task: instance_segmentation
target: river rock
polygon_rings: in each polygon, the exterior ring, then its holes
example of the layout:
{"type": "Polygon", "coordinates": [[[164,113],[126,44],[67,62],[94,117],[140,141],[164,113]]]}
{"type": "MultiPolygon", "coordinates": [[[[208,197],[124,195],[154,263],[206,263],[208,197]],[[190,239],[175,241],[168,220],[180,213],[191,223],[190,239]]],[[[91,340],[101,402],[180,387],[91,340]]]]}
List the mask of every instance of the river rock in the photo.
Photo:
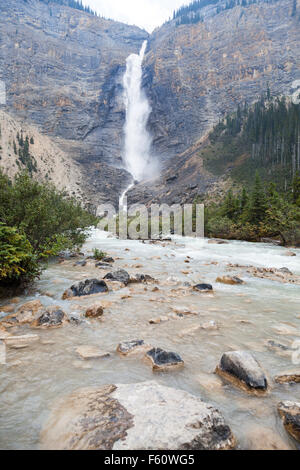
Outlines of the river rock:
{"type": "Polygon", "coordinates": [[[102,262],[107,263],[114,263],[115,261],[112,257],[106,256],[108,257],[103,257],[102,260],[102,262]]]}
{"type": "Polygon", "coordinates": [[[130,281],[130,277],[128,273],[128,272],[123,269],[119,269],[121,270],[114,271],[109,273],[105,275],[104,279],[108,279],[109,280],[118,282],[128,285],[130,281]]]}
{"type": "Polygon", "coordinates": [[[0,312],[5,313],[10,313],[14,312],[15,308],[13,305],[4,305],[6,306],[1,306],[0,308],[0,312]]]}
{"type": "Polygon", "coordinates": [[[297,256],[295,255],[297,254],[291,251],[288,251],[284,253],[284,256],[293,257],[297,256]]]}
{"type": "Polygon", "coordinates": [[[193,287],[194,290],[202,292],[212,292],[213,290],[213,289],[212,285],[204,283],[201,283],[194,286],[193,287]]]}
{"type": "Polygon", "coordinates": [[[218,277],[216,280],[216,282],[230,285],[239,285],[244,284],[244,281],[239,278],[235,276],[225,276],[221,277],[218,277]]]}
{"type": "Polygon", "coordinates": [[[286,430],[296,441],[300,443],[300,402],[284,401],[279,403],[278,408],[278,412],[283,421],[284,426],[286,430]]]}
{"type": "Polygon", "coordinates": [[[183,306],[181,307],[173,307],[172,309],[176,315],[181,315],[179,316],[188,315],[197,315],[198,312],[188,307],[183,306]]]}
{"type": "Polygon", "coordinates": [[[209,241],[208,239],[208,244],[228,244],[228,242],[224,240],[220,239],[210,239],[209,241]]]}
{"type": "Polygon", "coordinates": [[[261,367],[252,354],[246,351],[233,351],[224,353],[222,357],[219,365],[216,369],[216,373],[228,380],[234,384],[250,391],[266,392],[268,385],[266,377],[261,367]]]}
{"type": "Polygon", "coordinates": [[[34,327],[51,328],[55,327],[56,328],[61,326],[65,323],[69,321],[66,315],[61,309],[59,306],[55,306],[51,307],[48,307],[44,313],[31,325],[34,327]]]}
{"type": "Polygon", "coordinates": [[[30,324],[41,314],[43,310],[43,306],[39,300],[35,300],[26,303],[21,306],[16,313],[7,316],[0,320],[0,324],[1,324],[5,327],[9,328],[13,326],[23,325],[26,324],[30,324]]]}
{"type": "Polygon", "coordinates": [[[41,434],[41,449],[70,450],[203,450],[225,450],[234,448],[236,444],[235,438],[220,412],[213,406],[205,403],[199,398],[185,391],[163,386],[153,382],[145,382],[137,384],[108,385],[95,389],[88,389],[77,391],[61,400],[54,408],[41,434]]]}
{"type": "Polygon", "coordinates": [[[150,347],[145,344],[144,340],[133,340],[129,341],[125,341],[119,344],[117,348],[117,352],[121,353],[120,354],[125,356],[131,353],[136,352],[140,352],[145,350],[145,348],[149,348],[150,347]]]}
{"type": "Polygon", "coordinates": [[[74,267],[75,266],[85,267],[87,263],[87,261],[85,260],[81,260],[83,261],[76,261],[78,262],[74,263],[74,267]]]}
{"type": "Polygon", "coordinates": [[[92,346],[86,345],[88,346],[81,346],[77,348],[76,347],[76,351],[82,359],[91,359],[106,358],[110,356],[110,353],[108,352],[101,351],[98,347],[92,346]]]}
{"type": "Polygon", "coordinates": [[[100,261],[101,262],[97,262],[95,265],[95,267],[105,269],[111,269],[111,264],[100,261]]]}
{"type": "Polygon", "coordinates": [[[62,299],[66,299],[74,297],[78,297],[108,292],[108,288],[105,281],[96,279],[87,279],[84,281],[80,281],[74,284],[64,293],[62,299]]]}
{"type": "Polygon", "coordinates": [[[289,383],[300,383],[300,370],[296,370],[298,371],[292,371],[288,372],[275,376],[275,379],[274,377],[275,382],[280,384],[289,383]]]}
{"type": "Polygon", "coordinates": [[[136,274],[136,275],[131,277],[130,279],[130,283],[143,283],[152,282],[156,282],[156,280],[152,277],[150,275],[144,274],[136,274]]]}
{"type": "Polygon", "coordinates": [[[94,306],[89,307],[85,313],[85,317],[90,318],[98,318],[102,316],[104,312],[102,305],[92,305],[94,306]]]}
{"type": "Polygon", "coordinates": [[[169,321],[169,318],[166,316],[160,316],[162,317],[153,318],[149,320],[149,324],[158,324],[169,321]]]}
{"type": "Polygon", "coordinates": [[[274,268],[251,267],[253,266],[247,268],[247,272],[251,274],[255,277],[275,281],[282,283],[291,283],[296,285],[300,285],[300,276],[287,271],[282,269],[274,268]]]}
{"type": "Polygon", "coordinates": [[[146,358],[150,360],[152,364],[152,369],[161,371],[164,370],[168,370],[171,368],[181,367],[184,366],[184,362],[180,356],[177,353],[164,351],[160,348],[154,348],[146,353],[146,358]]]}
{"type": "Polygon", "coordinates": [[[267,348],[272,351],[273,351],[277,354],[286,357],[291,357],[293,350],[292,348],[285,344],[279,343],[273,340],[268,340],[266,344],[267,348]]]}

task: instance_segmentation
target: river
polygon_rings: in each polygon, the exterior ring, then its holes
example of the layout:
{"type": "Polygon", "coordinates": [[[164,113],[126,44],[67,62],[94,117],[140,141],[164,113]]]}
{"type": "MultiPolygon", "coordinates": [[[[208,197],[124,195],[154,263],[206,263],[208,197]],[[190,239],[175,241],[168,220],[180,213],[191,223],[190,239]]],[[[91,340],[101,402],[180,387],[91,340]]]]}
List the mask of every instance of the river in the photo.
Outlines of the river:
{"type": "MultiPolygon", "coordinates": [[[[279,354],[268,347],[269,340],[290,346],[295,339],[300,339],[300,285],[285,284],[265,279],[259,279],[239,268],[228,268],[228,263],[266,267],[286,267],[296,274],[300,274],[300,250],[294,250],[296,257],[285,256],[287,249],[270,245],[234,241],[226,244],[209,244],[207,240],[175,238],[170,242],[152,244],[112,238],[105,233],[95,230],[83,250],[88,255],[94,247],[99,248],[115,258],[114,268],[125,268],[130,274],[143,273],[153,276],[158,282],[154,284],[136,284],[102,295],[81,299],[61,300],[62,292],[77,280],[103,276],[107,271],[95,268],[92,260],[84,267],[74,265],[74,260],[50,264],[37,283],[31,295],[21,297],[15,307],[38,297],[44,305],[59,305],[67,313],[82,317],[87,307],[99,300],[107,302],[102,320],[85,321],[78,326],[70,325],[50,330],[34,330],[39,336],[39,341],[23,349],[7,348],[7,364],[0,366],[0,449],[39,449],[39,435],[53,404],[59,398],[79,388],[112,383],[134,383],[153,379],[162,384],[189,391],[219,408],[237,438],[239,448],[247,449],[270,445],[280,448],[295,448],[295,444],[288,437],[276,412],[276,404],[283,399],[299,401],[300,385],[276,385],[271,381],[271,391],[264,397],[253,397],[223,382],[213,374],[223,352],[231,350],[251,350],[270,379],[281,372],[299,367],[293,364],[290,353],[279,354]],[[151,367],[135,357],[120,357],[115,351],[119,342],[133,339],[143,339],[151,345],[179,353],[186,363],[184,369],[153,374],[151,367]],[[93,345],[112,353],[109,358],[83,361],[74,350],[81,345],[93,345]],[[150,324],[149,319],[173,313],[172,309],[186,307],[197,313],[157,324],[150,324]],[[201,294],[188,289],[184,283],[210,282],[214,287],[214,294],[201,294]],[[227,274],[238,275],[246,282],[242,285],[228,285],[216,283],[216,278],[227,274]],[[212,320],[219,326],[217,330],[193,329],[212,320]]],[[[16,330],[16,334],[33,333],[30,328],[25,326],[16,330]]]]}

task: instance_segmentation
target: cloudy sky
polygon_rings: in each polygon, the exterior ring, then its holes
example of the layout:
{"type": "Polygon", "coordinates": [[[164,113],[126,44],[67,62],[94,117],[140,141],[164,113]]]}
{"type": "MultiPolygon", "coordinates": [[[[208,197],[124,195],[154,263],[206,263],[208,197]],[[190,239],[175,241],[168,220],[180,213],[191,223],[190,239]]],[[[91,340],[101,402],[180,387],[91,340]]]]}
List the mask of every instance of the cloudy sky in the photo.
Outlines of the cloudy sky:
{"type": "Polygon", "coordinates": [[[150,32],[156,27],[160,25],[171,17],[174,10],[178,9],[181,5],[191,3],[191,0],[83,0],[84,5],[90,5],[92,9],[106,17],[130,24],[134,24],[143,28],[150,32]]]}

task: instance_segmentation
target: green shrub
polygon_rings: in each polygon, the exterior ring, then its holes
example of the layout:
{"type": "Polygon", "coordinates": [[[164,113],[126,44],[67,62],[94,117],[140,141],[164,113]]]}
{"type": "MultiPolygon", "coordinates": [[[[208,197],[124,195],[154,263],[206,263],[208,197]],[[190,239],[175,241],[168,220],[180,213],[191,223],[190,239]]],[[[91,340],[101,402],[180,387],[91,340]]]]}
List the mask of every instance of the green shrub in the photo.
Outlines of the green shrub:
{"type": "Polygon", "coordinates": [[[100,261],[108,255],[105,252],[101,251],[96,248],[94,248],[93,251],[93,255],[96,260],[100,261]]]}
{"type": "Polygon", "coordinates": [[[13,182],[0,172],[0,221],[8,226],[15,227],[21,232],[25,234],[32,247],[33,253],[42,258],[46,258],[56,255],[61,251],[67,249],[74,249],[81,246],[87,238],[89,227],[97,224],[97,219],[81,207],[80,203],[73,198],[68,197],[65,192],[57,190],[51,183],[40,183],[31,179],[28,173],[20,173],[13,182]]]}
{"type": "Polygon", "coordinates": [[[16,228],[6,226],[0,222],[0,286],[4,284],[18,284],[30,281],[39,274],[40,271],[36,257],[33,252],[32,247],[25,235],[19,233],[16,228]]]}

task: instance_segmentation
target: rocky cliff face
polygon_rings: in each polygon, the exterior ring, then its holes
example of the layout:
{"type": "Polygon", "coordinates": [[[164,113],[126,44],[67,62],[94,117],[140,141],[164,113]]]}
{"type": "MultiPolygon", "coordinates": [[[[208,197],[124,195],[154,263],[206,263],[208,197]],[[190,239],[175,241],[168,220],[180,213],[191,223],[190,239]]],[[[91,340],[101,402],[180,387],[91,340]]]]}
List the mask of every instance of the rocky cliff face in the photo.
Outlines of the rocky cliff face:
{"type": "Polygon", "coordinates": [[[300,1],[298,0],[298,13],[292,16],[294,0],[275,0],[267,3],[261,0],[257,3],[243,7],[239,6],[217,13],[225,2],[221,0],[218,4],[208,6],[200,10],[205,22],[177,26],[173,20],[154,32],[150,39],[148,52],[145,65],[145,85],[152,104],[152,113],[149,124],[153,134],[156,153],[166,158],[181,153],[203,136],[225,113],[236,110],[238,104],[244,101],[251,103],[259,98],[262,92],[266,91],[268,84],[274,94],[289,93],[291,83],[300,77],[300,1]]]}
{"type": "Polygon", "coordinates": [[[79,163],[85,195],[94,204],[105,201],[117,202],[120,193],[128,184],[130,176],[122,167],[123,128],[125,116],[122,94],[122,79],[128,55],[139,50],[143,41],[148,38],[149,42],[144,65],[144,85],[152,107],[149,126],[154,139],[153,151],[162,163],[162,177],[154,183],[139,185],[131,191],[131,200],[163,200],[167,202],[178,201],[183,194],[186,201],[199,192],[206,191],[213,178],[204,172],[198,150],[206,134],[224,113],[235,110],[238,104],[246,100],[250,103],[256,100],[269,84],[273,93],[288,93],[293,80],[300,79],[300,0],[297,0],[297,13],[292,16],[294,0],[259,0],[252,5],[236,7],[222,11],[226,0],[207,6],[201,10],[204,22],[177,26],[174,21],[168,22],[150,36],[138,28],[98,18],[83,12],[53,3],[45,4],[35,0],[12,0],[8,3],[0,2],[0,79],[5,81],[7,89],[7,105],[4,110],[20,119],[37,127],[41,133],[47,134],[59,148],[79,163]]]}
{"type": "MultiPolygon", "coordinates": [[[[94,192],[102,194],[101,199],[109,196],[104,188],[107,171],[110,175],[110,192],[114,192],[114,173],[116,173],[117,188],[116,192],[120,191],[119,182],[120,171],[108,168],[107,164],[121,166],[124,113],[121,79],[125,68],[126,59],[130,53],[138,52],[148,34],[139,28],[99,18],[77,10],[50,2],[48,5],[35,0],[13,0],[0,3],[0,79],[5,81],[7,93],[7,105],[5,110],[27,122],[34,124],[44,133],[59,139],[60,147],[80,162],[94,192]],[[99,167],[101,162],[102,181],[98,185],[99,167]]],[[[126,174],[121,172],[124,186],[126,186],[126,174]]]]}

